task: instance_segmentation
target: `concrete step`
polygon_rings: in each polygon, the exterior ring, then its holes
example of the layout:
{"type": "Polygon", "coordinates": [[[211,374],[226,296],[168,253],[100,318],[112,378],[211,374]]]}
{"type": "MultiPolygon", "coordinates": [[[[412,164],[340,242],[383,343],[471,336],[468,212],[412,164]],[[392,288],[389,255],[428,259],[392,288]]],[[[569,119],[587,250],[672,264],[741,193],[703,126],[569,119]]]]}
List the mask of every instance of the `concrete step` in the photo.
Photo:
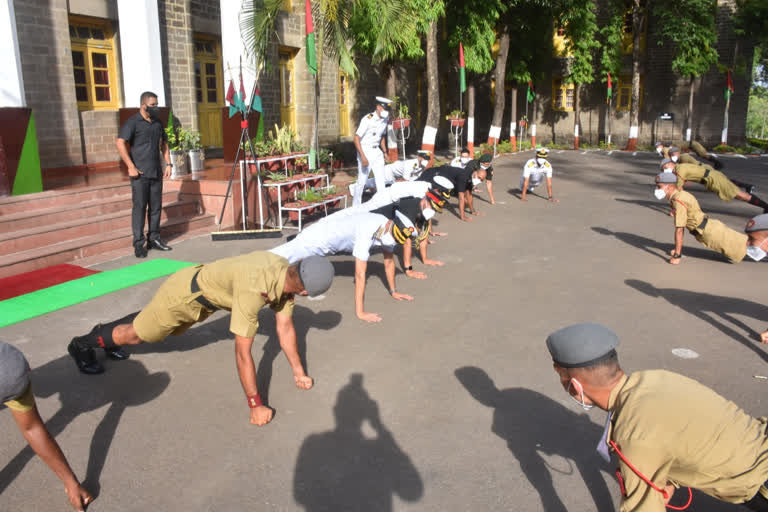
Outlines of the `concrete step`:
{"type": "Polygon", "coordinates": [[[60,207],[66,205],[77,204],[98,199],[106,199],[131,193],[130,184],[126,183],[93,186],[89,187],[77,187],[53,190],[38,193],[0,198],[0,216],[34,210],[60,207]]]}
{"type": "MultiPolygon", "coordinates": [[[[92,235],[106,234],[126,228],[130,230],[131,222],[131,211],[126,209],[90,218],[82,218],[49,224],[45,224],[30,228],[0,234],[0,256],[15,253],[92,235]]],[[[161,221],[172,219],[182,219],[198,214],[198,205],[196,201],[187,200],[164,205],[162,210],[161,221]]]]}
{"type": "MultiPolygon", "coordinates": [[[[127,248],[132,254],[132,242],[133,238],[130,226],[126,227],[123,220],[122,227],[59,242],[7,254],[0,256],[0,278],[6,277],[62,263],[73,262],[82,258],[86,258],[113,251],[121,250],[127,248]]],[[[173,239],[174,235],[206,230],[213,231],[215,223],[215,214],[204,214],[185,217],[174,217],[161,224],[161,233],[166,241],[173,239]]],[[[5,245],[0,241],[0,246],[5,245]]]]}
{"type": "MultiPolygon", "coordinates": [[[[87,218],[92,218],[120,211],[130,211],[132,207],[132,198],[129,190],[128,194],[119,195],[106,199],[100,198],[82,202],[49,208],[43,208],[4,215],[0,215],[0,234],[15,231],[32,229],[41,226],[87,218]]],[[[177,201],[178,192],[173,190],[168,190],[163,193],[163,205],[169,205],[177,201]]]]}

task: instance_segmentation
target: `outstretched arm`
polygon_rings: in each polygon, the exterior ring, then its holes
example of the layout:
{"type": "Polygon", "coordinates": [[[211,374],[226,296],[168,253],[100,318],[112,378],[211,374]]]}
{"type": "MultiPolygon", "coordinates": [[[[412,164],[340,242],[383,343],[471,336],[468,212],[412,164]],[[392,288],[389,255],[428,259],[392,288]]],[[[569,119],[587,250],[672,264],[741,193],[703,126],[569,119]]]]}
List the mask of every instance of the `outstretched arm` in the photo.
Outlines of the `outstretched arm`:
{"type": "Polygon", "coordinates": [[[384,251],[384,260],[385,272],[390,294],[393,299],[400,301],[404,300],[409,301],[413,300],[413,297],[396,291],[395,282],[395,265],[393,253],[384,251]]]}
{"type": "Polygon", "coordinates": [[[559,200],[555,199],[553,195],[552,184],[552,179],[551,177],[547,177],[548,200],[552,202],[559,202],[559,200]]]}
{"type": "Polygon", "coordinates": [[[495,198],[493,194],[493,181],[489,179],[486,179],[486,187],[489,195],[489,199],[491,204],[494,205],[496,204],[495,198]]]}
{"type": "Polygon", "coordinates": [[[683,243],[684,232],[684,228],[680,227],[675,227],[675,246],[672,253],[669,263],[676,265],[680,263],[681,259],[681,254],[683,243]]]}
{"type": "Polygon", "coordinates": [[[78,511],[82,511],[93,499],[90,493],[82,487],[70,467],[58,444],[45,427],[36,406],[26,412],[11,410],[12,414],[23,436],[38,456],[42,459],[64,484],[71,506],[78,511]]]}
{"type": "Polygon", "coordinates": [[[408,277],[419,279],[425,279],[428,277],[425,273],[417,271],[411,269],[409,270],[412,266],[412,245],[411,240],[407,240],[403,247],[403,258],[404,274],[408,277]]]}
{"type": "MultiPolygon", "coordinates": [[[[235,340],[236,364],[241,384],[247,398],[258,397],[258,391],[256,377],[256,370],[251,351],[253,342],[253,338],[247,338],[239,335],[235,335],[235,340]]],[[[262,404],[255,407],[251,407],[250,412],[250,420],[251,424],[262,426],[270,422],[273,416],[273,410],[262,404]]],[[[257,402],[261,402],[260,397],[257,402]]]]}
{"type": "Polygon", "coordinates": [[[529,177],[525,177],[521,192],[521,198],[519,198],[523,201],[528,201],[527,196],[527,194],[529,186],[530,179],[529,177]]]}
{"type": "Polygon", "coordinates": [[[307,375],[304,368],[299,355],[294,323],[291,315],[276,313],[276,329],[280,345],[292,369],[296,386],[300,389],[310,389],[313,385],[313,379],[307,375]]]}
{"type": "Polygon", "coordinates": [[[382,321],[380,315],[373,313],[364,312],[364,299],[365,285],[367,265],[367,261],[356,258],[355,261],[355,306],[356,316],[360,319],[367,322],[373,323],[382,321]]]}
{"type": "Polygon", "coordinates": [[[459,204],[459,210],[460,220],[469,222],[473,220],[471,217],[466,215],[465,210],[465,201],[466,201],[464,192],[458,192],[459,204]]]}

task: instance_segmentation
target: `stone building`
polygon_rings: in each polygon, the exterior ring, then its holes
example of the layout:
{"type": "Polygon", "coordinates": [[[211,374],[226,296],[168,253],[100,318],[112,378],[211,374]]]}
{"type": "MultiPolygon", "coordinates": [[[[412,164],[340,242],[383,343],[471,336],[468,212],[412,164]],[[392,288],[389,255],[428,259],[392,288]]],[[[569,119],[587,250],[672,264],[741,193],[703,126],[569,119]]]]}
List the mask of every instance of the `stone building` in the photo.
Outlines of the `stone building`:
{"type": "MultiPolygon", "coordinates": [[[[6,65],[0,79],[0,107],[29,107],[35,115],[41,168],[113,165],[119,159],[115,148],[120,108],[139,107],[139,94],[148,89],[158,93],[160,105],[168,105],[184,127],[200,130],[204,146],[218,148],[223,146],[224,98],[231,77],[237,82],[241,61],[246,89],[249,93],[255,75],[240,38],[239,13],[242,0],[1,0],[0,5],[0,50],[6,65]]],[[[307,69],[304,52],[304,1],[286,0],[278,22],[278,42],[271,49],[272,72],[259,77],[267,129],[278,123],[292,125],[307,143],[311,132],[313,111],[312,76],[307,69]]],[[[687,107],[688,83],[671,72],[671,49],[658,45],[652,17],[643,36],[645,42],[641,66],[640,144],[659,139],[682,140],[687,107]],[[672,112],[675,121],[658,121],[660,112],[672,112]]],[[[360,78],[353,84],[330,60],[323,58],[319,112],[319,137],[322,147],[350,141],[360,117],[371,110],[373,96],[384,93],[386,77],[363,57],[359,57],[360,78]]],[[[552,77],[536,85],[538,141],[567,143],[573,140],[573,89],[558,74],[560,57],[553,55],[552,77]]],[[[696,95],[693,137],[712,145],[720,142],[723,122],[725,75],[714,68],[701,81],[696,95]]],[[[422,61],[397,66],[398,94],[409,102],[413,118],[410,148],[418,146],[426,113],[426,73],[422,61]]],[[[606,136],[605,86],[598,83],[582,88],[581,141],[596,144],[606,136]]],[[[457,62],[444,47],[441,51],[441,124],[438,128],[438,147],[447,147],[449,128],[444,115],[458,104],[457,62]]],[[[621,148],[629,133],[629,55],[623,72],[614,79],[615,94],[612,112],[613,142],[621,148]]],[[[744,143],[750,69],[734,76],[735,92],[731,100],[729,143],[744,143]]],[[[484,142],[490,129],[492,85],[490,76],[477,80],[477,108],[474,121],[474,141],[484,142]]],[[[732,63],[736,43],[729,18],[736,0],[719,0],[718,28],[721,62],[732,63]]],[[[508,98],[501,138],[510,137],[511,110],[508,98]]],[[[739,58],[750,67],[752,47],[741,43],[739,58]]],[[[525,110],[525,90],[522,86],[516,100],[518,119],[525,110]]],[[[556,29],[552,38],[555,52],[561,43],[556,29]]]]}

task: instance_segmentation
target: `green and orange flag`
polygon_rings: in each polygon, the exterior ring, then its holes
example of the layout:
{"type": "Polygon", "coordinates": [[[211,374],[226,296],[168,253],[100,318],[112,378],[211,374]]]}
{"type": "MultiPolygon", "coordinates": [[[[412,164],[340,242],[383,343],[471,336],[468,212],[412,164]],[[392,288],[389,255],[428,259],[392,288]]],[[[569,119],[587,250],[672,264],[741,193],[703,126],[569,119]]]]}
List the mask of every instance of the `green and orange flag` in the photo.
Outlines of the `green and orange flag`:
{"type": "Polygon", "coordinates": [[[732,80],[731,76],[731,72],[729,69],[727,72],[727,82],[726,86],[725,95],[727,101],[730,97],[735,91],[732,80]]]}
{"type": "Polygon", "coordinates": [[[610,73],[607,73],[607,97],[606,101],[609,102],[612,97],[612,84],[611,77],[610,73]]]}
{"type": "Polygon", "coordinates": [[[464,44],[460,43],[459,66],[460,64],[460,93],[464,93],[466,90],[466,80],[465,63],[463,45],[464,44]]]}
{"type": "Polygon", "coordinates": [[[535,92],[532,85],[532,81],[528,81],[528,85],[526,97],[528,103],[533,102],[535,98],[535,92]]]}
{"type": "Polygon", "coordinates": [[[312,14],[309,0],[305,0],[306,33],[306,60],[309,70],[313,75],[317,75],[317,62],[312,14]]]}

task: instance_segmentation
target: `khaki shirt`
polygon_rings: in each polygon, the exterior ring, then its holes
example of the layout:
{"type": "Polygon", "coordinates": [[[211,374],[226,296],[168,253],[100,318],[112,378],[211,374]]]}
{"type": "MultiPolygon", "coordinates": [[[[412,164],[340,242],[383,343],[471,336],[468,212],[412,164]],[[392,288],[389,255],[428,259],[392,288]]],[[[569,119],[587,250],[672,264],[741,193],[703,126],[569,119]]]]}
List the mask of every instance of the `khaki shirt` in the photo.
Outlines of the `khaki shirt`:
{"type": "Polygon", "coordinates": [[[704,219],[705,215],[701,209],[697,200],[693,195],[683,190],[679,190],[672,195],[670,199],[670,203],[675,215],[675,227],[679,228],[683,227],[687,228],[690,232],[694,232],[704,219]]]}
{"type": "MultiPolygon", "coordinates": [[[[694,488],[726,502],[741,503],[753,498],[768,477],[768,441],[764,419],[756,419],[748,415],[734,403],[725,399],[704,385],[681,375],[662,370],[640,371],[623,377],[610,394],[608,407],[612,414],[608,439],[613,440],[630,463],[662,490],[667,483],[694,488]]],[[[665,510],[663,495],[652,488],[619,459],[625,491],[620,508],[622,512],[632,511],[661,512],[665,510]]]]}
{"type": "Polygon", "coordinates": [[[30,384],[22,395],[15,399],[4,402],[5,406],[14,411],[21,412],[27,412],[33,409],[35,405],[35,401],[30,384]]]}
{"type": "Polygon", "coordinates": [[[687,153],[681,153],[679,156],[677,164],[689,164],[700,165],[701,163],[695,158],[689,154],[687,153]]]}
{"type": "Polygon", "coordinates": [[[715,170],[710,166],[697,162],[695,163],[677,163],[674,172],[678,177],[677,187],[681,189],[686,181],[701,183],[703,182],[708,170],[711,174],[715,170]]]}
{"type": "Polygon", "coordinates": [[[266,304],[275,311],[289,316],[293,314],[294,302],[293,296],[282,297],[287,269],[290,265],[286,259],[266,251],[258,251],[247,254],[220,260],[202,266],[197,278],[200,289],[206,299],[220,308],[231,311],[230,331],[234,334],[248,338],[254,337],[258,328],[258,313],[266,304]]]}

